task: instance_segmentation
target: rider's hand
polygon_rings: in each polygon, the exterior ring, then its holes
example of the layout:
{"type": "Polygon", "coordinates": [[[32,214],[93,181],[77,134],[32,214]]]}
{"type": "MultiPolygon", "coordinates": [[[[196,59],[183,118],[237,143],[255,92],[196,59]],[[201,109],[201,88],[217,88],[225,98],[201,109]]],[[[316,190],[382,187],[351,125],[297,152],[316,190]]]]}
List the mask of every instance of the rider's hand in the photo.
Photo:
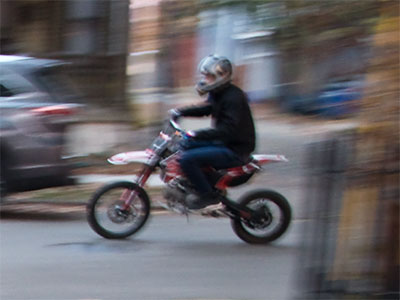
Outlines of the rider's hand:
{"type": "Polygon", "coordinates": [[[184,135],[183,136],[183,142],[186,143],[193,141],[193,140],[195,136],[195,132],[191,131],[186,131],[184,135]]]}
{"type": "Polygon", "coordinates": [[[181,116],[181,112],[180,114],[179,110],[175,109],[171,109],[170,111],[169,109],[169,114],[171,119],[175,121],[177,121],[181,116]]]}
{"type": "Polygon", "coordinates": [[[181,139],[180,144],[181,150],[185,151],[191,149],[201,146],[201,140],[199,145],[199,141],[195,138],[196,135],[194,131],[186,131],[184,135],[182,137],[182,141],[181,139]]]}
{"type": "Polygon", "coordinates": [[[189,138],[193,138],[197,135],[196,134],[195,132],[190,130],[191,131],[187,131],[186,133],[186,137],[189,138]]]}

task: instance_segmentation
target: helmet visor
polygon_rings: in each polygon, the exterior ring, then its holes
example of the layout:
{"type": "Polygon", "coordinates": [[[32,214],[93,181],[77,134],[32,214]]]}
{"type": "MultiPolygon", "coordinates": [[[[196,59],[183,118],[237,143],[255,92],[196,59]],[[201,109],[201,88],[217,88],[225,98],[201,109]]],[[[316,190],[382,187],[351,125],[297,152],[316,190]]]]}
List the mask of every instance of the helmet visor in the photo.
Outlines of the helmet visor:
{"type": "Polygon", "coordinates": [[[215,68],[218,61],[218,59],[214,56],[206,56],[199,64],[199,65],[198,69],[200,73],[205,74],[213,74],[215,77],[215,68]]]}
{"type": "Polygon", "coordinates": [[[232,68],[230,62],[226,58],[213,55],[205,57],[199,64],[198,69],[198,75],[196,79],[197,82],[196,87],[197,91],[201,94],[209,92],[230,81],[232,72],[232,68]]]}

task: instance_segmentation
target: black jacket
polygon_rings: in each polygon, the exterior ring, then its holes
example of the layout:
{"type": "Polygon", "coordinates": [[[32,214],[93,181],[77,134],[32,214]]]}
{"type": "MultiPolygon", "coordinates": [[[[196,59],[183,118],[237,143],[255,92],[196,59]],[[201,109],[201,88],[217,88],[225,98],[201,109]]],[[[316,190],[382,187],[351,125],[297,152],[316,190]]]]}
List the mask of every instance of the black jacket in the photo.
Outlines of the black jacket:
{"type": "Polygon", "coordinates": [[[242,157],[248,156],[255,148],[255,128],[247,97],[241,89],[230,83],[215,92],[210,92],[209,96],[204,105],[188,107],[179,109],[182,116],[193,116],[198,117],[212,115],[212,128],[199,130],[195,132],[195,139],[221,141],[229,148],[242,157]]]}

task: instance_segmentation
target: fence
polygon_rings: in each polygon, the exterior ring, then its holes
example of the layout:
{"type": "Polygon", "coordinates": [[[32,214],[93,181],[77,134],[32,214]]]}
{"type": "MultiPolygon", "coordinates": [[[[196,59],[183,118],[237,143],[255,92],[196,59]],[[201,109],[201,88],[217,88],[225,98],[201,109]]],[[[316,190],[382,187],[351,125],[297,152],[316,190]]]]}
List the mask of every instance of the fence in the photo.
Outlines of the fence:
{"type": "Polygon", "coordinates": [[[333,135],[330,139],[312,144],[309,150],[309,188],[307,194],[310,214],[304,233],[304,245],[302,259],[302,270],[306,272],[303,284],[308,299],[399,299],[399,149],[398,139],[387,133],[385,126],[369,126],[333,135]]]}

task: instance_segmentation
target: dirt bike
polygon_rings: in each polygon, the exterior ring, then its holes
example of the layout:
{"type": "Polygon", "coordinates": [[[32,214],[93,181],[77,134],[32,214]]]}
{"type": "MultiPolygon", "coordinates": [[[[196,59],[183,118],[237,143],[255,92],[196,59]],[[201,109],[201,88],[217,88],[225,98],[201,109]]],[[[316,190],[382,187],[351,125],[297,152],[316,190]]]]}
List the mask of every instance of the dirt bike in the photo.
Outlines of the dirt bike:
{"type": "Polygon", "coordinates": [[[138,151],[119,153],[108,159],[109,163],[116,165],[135,163],[142,163],[143,167],[134,181],[123,181],[107,184],[96,191],[87,206],[87,218],[92,229],[104,238],[115,239],[120,239],[128,237],[139,231],[147,221],[150,213],[150,199],[144,187],[151,174],[159,168],[161,180],[166,184],[163,191],[164,201],[159,203],[163,208],[186,215],[193,214],[214,217],[229,217],[234,231],[239,238],[248,243],[263,244],[276,240],[287,230],[291,220],[291,208],[285,197],[275,191],[262,189],[249,192],[237,201],[227,198],[227,188],[246,183],[250,178],[261,170],[264,165],[274,162],[284,162],[289,161],[282,155],[272,155],[258,154],[252,155],[246,163],[241,166],[222,170],[206,169],[204,171],[211,183],[220,194],[221,203],[198,210],[191,210],[186,206],[185,197],[196,192],[181,172],[178,160],[182,152],[180,147],[182,139],[187,137],[186,133],[175,120],[171,118],[165,128],[153,142],[151,148],[144,151],[138,151]]]}

